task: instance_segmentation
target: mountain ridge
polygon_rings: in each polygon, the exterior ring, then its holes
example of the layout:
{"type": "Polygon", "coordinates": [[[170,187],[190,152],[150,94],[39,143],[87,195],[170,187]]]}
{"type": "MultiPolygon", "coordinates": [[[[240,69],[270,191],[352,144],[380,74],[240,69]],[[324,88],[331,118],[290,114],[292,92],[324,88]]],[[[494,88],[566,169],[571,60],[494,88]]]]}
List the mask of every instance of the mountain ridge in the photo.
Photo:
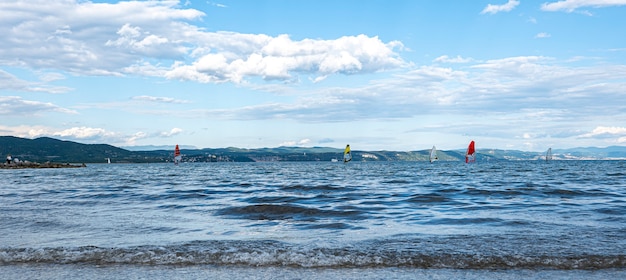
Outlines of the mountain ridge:
{"type": "MultiPolygon", "coordinates": [[[[173,156],[173,144],[171,149],[132,151],[122,148],[106,144],[86,144],[47,137],[42,137],[33,139],[10,136],[0,136],[0,155],[10,155],[23,161],[40,162],[102,163],[109,159],[115,163],[133,163],[170,162],[173,156]]],[[[327,147],[298,147],[282,146],[273,148],[261,148],[249,149],[233,147],[223,148],[181,149],[184,161],[195,162],[212,162],[216,161],[229,162],[282,161],[329,161],[342,158],[343,149],[327,147]]],[[[626,160],[626,146],[610,146],[605,148],[591,147],[584,147],[568,149],[553,149],[553,159],[558,160],[626,160]]],[[[353,161],[427,161],[430,149],[411,151],[371,151],[353,150],[353,161]]],[[[545,160],[544,153],[513,150],[489,149],[477,149],[478,161],[525,160],[545,160]]],[[[464,149],[442,150],[438,151],[439,161],[464,161],[464,149]]]]}

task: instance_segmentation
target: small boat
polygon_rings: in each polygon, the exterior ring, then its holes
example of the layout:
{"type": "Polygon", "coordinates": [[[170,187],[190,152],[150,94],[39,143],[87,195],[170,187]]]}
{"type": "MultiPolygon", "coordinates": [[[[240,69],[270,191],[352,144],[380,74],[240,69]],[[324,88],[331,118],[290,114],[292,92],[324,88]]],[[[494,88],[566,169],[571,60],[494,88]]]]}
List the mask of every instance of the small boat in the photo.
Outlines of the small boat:
{"type": "Polygon", "coordinates": [[[350,145],[348,144],[345,149],[344,152],[343,158],[343,162],[346,163],[352,160],[351,149],[350,150],[350,145]]]}
{"type": "Polygon", "coordinates": [[[438,160],[437,154],[435,146],[433,146],[430,152],[429,159],[430,163],[435,162],[433,161],[438,160]]]}
{"type": "Polygon", "coordinates": [[[179,147],[178,143],[175,147],[174,156],[174,164],[177,165],[181,162],[182,158],[179,147]]]}
{"type": "Polygon", "coordinates": [[[551,148],[549,148],[546,153],[545,159],[547,160],[545,161],[549,161],[552,160],[552,152],[551,148]]]}
{"type": "Polygon", "coordinates": [[[107,160],[107,164],[110,164],[111,162],[110,158],[106,158],[107,160]]]}
{"type": "Polygon", "coordinates": [[[475,147],[475,143],[473,140],[469,143],[465,156],[465,162],[467,163],[471,163],[475,162],[476,158],[475,147]]]}

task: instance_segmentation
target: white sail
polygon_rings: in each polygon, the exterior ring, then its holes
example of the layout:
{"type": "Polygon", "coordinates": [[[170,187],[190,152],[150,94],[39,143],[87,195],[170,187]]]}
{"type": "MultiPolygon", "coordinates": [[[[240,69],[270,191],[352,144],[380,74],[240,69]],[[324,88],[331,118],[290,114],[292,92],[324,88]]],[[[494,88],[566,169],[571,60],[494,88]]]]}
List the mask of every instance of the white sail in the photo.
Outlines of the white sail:
{"type": "Polygon", "coordinates": [[[551,148],[549,148],[546,153],[546,157],[545,155],[546,161],[548,161],[552,160],[552,152],[551,148]]]}
{"type": "Polygon", "coordinates": [[[436,160],[438,160],[437,154],[435,146],[433,146],[430,152],[429,160],[431,163],[435,161],[436,160]]]}

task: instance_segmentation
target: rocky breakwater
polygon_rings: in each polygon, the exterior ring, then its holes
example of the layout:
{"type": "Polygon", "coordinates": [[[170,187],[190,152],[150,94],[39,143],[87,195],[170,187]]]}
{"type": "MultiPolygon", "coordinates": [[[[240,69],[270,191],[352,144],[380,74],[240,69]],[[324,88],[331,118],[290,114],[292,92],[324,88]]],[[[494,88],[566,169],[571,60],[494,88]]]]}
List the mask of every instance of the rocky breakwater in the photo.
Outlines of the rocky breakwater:
{"type": "Polygon", "coordinates": [[[37,168],[75,168],[86,167],[85,163],[81,164],[58,163],[45,162],[47,163],[25,162],[19,162],[17,163],[14,162],[10,163],[4,163],[0,164],[0,169],[14,169],[37,168]]]}

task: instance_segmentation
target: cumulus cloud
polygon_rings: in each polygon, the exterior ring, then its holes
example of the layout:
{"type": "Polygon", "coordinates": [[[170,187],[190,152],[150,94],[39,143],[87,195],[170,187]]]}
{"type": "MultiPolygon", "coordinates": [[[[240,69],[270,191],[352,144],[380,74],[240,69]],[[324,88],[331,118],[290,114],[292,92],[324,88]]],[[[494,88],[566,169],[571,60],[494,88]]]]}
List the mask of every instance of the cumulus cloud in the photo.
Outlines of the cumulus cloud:
{"type": "Polygon", "coordinates": [[[267,80],[291,80],[294,75],[305,74],[322,77],[332,74],[347,74],[368,73],[400,67],[404,64],[395,51],[396,48],[402,48],[402,43],[395,41],[384,43],[377,37],[369,37],[365,35],[347,36],[332,40],[318,40],[306,39],[299,41],[294,41],[287,35],[272,37],[261,35],[226,34],[218,33],[219,37],[230,37],[221,39],[225,42],[231,42],[237,44],[246,43],[246,47],[231,45],[218,46],[217,50],[222,49],[229,51],[207,53],[201,56],[190,64],[176,63],[165,74],[166,78],[175,79],[192,80],[202,82],[229,82],[240,83],[247,77],[260,77],[267,80]]]}
{"type": "Polygon", "coordinates": [[[73,128],[66,129],[61,131],[55,132],[51,135],[64,138],[85,139],[91,139],[96,138],[109,137],[114,135],[115,133],[109,132],[102,128],[82,127],[71,127],[73,128]]]}
{"type": "Polygon", "coordinates": [[[20,117],[36,115],[47,112],[56,112],[68,114],[77,114],[76,111],[60,107],[51,103],[27,100],[25,100],[21,97],[17,96],[0,96],[0,116],[11,116],[20,117]]]}
{"type": "Polygon", "coordinates": [[[569,13],[581,8],[587,7],[598,8],[614,6],[622,6],[626,5],[626,0],[562,0],[564,1],[550,2],[546,2],[541,5],[541,10],[554,12],[557,11],[564,11],[569,13]]]}
{"type": "Polygon", "coordinates": [[[88,127],[84,126],[61,129],[39,125],[33,126],[26,125],[14,126],[4,126],[0,125],[0,131],[6,131],[8,134],[26,138],[49,137],[53,137],[72,141],[96,143],[124,143],[124,137],[118,133],[112,132],[102,128],[88,127]]]}
{"type": "Polygon", "coordinates": [[[517,0],[510,0],[506,3],[501,5],[489,4],[482,10],[481,14],[495,14],[499,12],[508,12],[515,8],[520,2],[517,0]]]}
{"type": "Polygon", "coordinates": [[[84,126],[77,126],[66,128],[58,128],[40,125],[29,125],[9,126],[0,124],[0,133],[3,134],[26,138],[53,137],[65,140],[81,142],[82,143],[108,143],[114,145],[134,145],[138,140],[153,138],[168,138],[179,134],[184,131],[179,128],[174,128],[168,131],[146,133],[142,131],[131,133],[124,133],[116,131],[111,131],[104,128],[84,126]]]}
{"type": "Polygon", "coordinates": [[[3,39],[0,43],[0,64],[26,67],[36,69],[55,69],[87,75],[119,75],[121,67],[148,55],[153,58],[182,57],[185,42],[164,44],[163,39],[176,40],[181,39],[172,35],[187,30],[182,21],[195,20],[205,15],[201,11],[190,9],[178,9],[178,1],[134,1],[114,3],[96,3],[72,0],[64,1],[52,1],[35,0],[3,3],[0,12],[0,35],[3,39]]]}
{"type": "Polygon", "coordinates": [[[38,69],[55,69],[83,75],[141,75],[209,83],[233,82],[240,83],[257,76],[267,80],[293,80],[299,75],[309,75],[315,78],[335,74],[349,74],[368,73],[400,67],[406,63],[396,53],[404,47],[399,41],[383,42],[379,38],[364,35],[348,36],[331,39],[311,39],[293,40],[287,35],[271,36],[263,34],[244,34],[233,32],[209,32],[191,23],[202,19],[206,14],[195,9],[181,8],[178,1],[139,1],[112,3],[96,3],[73,0],[52,2],[51,1],[4,2],[0,14],[0,64],[38,69]]]}

